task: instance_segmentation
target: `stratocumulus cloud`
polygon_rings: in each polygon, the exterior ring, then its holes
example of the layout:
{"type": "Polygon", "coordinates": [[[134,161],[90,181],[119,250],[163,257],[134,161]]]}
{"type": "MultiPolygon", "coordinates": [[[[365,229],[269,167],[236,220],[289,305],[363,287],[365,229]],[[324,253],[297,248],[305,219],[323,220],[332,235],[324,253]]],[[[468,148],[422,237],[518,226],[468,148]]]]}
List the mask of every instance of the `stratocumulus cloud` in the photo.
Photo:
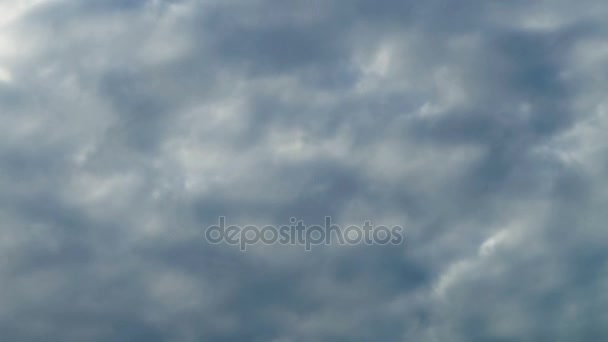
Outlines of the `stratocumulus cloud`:
{"type": "Polygon", "coordinates": [[[604,0],[556,1],[334,1],[54,0],[0,1],[0,275],[0,341],[455,341],[607,341],[607,186],[608,72],[608,4],[604,0]],[[279,226],[293,218],[319,226],[327,216],[343,227],[367,222],[404,228],[405,245],[321,244],[308,252],[290,245],[268,244],[248,246],[247,251],[205,241],[205,228],[218,222],[218,217],[229,217],[234,226],[279,226]]]}

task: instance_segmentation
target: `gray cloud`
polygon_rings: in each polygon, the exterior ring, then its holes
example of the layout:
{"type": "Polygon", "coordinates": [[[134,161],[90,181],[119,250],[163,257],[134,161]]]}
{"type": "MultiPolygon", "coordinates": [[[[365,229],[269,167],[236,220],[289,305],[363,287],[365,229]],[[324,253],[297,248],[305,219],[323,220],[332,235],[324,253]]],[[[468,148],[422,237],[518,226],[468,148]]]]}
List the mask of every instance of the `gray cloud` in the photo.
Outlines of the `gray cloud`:
{"type": "Polygon", "coordinates": [[[606,126],[607,48],[605,19],[608,8],[602,1],[503,2],[491,1],[353,1],[349,3],[270,1],[26,1],[19,5],[0,0],[0,253],[1,257],[0,338],[12,341],[467,341],[598,341],[607,337],[605,223],[606,126]],[[296,246],[255,246],[248,251],[204,242],[204,229],[224,214],[233,224],[287,224],[292,216],[317,225],[329,214],[338,224],[397,224],[406,227],[405,246],[321,246],[308,253],[296,246]]]}

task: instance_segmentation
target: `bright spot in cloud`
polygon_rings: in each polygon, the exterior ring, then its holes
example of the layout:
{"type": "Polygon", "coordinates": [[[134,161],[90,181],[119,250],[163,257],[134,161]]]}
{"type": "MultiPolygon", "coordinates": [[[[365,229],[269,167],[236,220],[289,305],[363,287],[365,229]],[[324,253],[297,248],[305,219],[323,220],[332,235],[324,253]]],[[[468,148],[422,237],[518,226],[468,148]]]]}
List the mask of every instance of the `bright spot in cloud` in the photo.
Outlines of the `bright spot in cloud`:
{"type": "Polygon", "coordinates": [[[8,70],[1,67],[0,68],[0,82],[11,82],[12,80],[12,74],[8,70]]]}

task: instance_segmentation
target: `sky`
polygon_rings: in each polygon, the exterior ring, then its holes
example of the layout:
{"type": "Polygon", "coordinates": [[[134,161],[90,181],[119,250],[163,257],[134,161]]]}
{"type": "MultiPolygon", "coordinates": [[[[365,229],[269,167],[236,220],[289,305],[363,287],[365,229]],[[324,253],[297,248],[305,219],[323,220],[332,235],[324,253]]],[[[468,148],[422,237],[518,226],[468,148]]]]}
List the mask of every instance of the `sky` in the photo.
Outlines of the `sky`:
{"type": "Polygon", "coordinates": [[[0,339],[4,341],[175,341],[323,342],[328,341],[507,342],[516,341],[608,341],[608,119],[608,4],[605,0],[552,1],[270,0],[0,0],[0,339]],[[294,217],[308,224],[321,223],[327,215],[340,225],[371,223],[404,227],[403,245],[323,245],[306,252],[301,246],[257,244],[244,252],[233,246],[205,241],[205,229],[221,216],[238,225],[282,225],[294,217]]]}

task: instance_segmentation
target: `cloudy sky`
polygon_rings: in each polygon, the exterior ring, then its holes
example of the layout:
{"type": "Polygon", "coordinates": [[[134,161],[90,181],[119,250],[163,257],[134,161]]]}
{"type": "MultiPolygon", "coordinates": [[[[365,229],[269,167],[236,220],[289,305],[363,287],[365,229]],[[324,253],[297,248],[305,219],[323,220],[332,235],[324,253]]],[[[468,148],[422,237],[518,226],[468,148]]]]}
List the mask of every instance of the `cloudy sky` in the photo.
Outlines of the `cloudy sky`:
{"type": "Polygon", "coordinates": [[[271,0],[0,0],[0,340],[5,341],[227,341],[282,342],[337,341],[500,342],[513,341],[608,341],[608,99],[608,3],[604,0],[497,1],[399,0],[289,1],[271,0]],[[232,224],[286,224],[292,216],[313,225],[328,216],[341,225],[371,223],[405,226],[405,244],[394,246],[319,246],[308,253],[298,246],[256,246],[243,253],[233,246],[205,242],[204,229],[224,214],[232,224]]]}

